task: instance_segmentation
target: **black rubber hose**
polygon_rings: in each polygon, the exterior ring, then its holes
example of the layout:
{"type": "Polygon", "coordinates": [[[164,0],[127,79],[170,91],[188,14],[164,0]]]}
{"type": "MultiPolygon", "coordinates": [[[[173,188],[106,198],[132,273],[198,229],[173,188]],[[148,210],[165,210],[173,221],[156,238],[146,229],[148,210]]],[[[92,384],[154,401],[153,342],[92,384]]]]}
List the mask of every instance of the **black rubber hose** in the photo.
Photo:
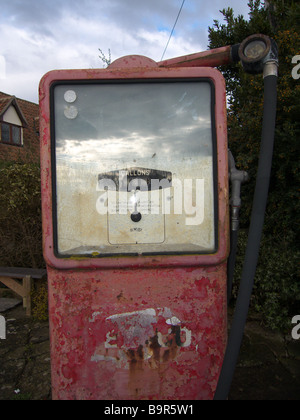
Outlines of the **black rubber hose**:
{"type": "Polygon", "coordinates": [[[263,227],[270,179],[273,151],[275,128],[277,96],[277,76],[271,75],[264,78],[264,109],[262,135],[261,145],[255,190],[247,245],[239,292],[234,316],[230,332],[226,351],[215,395],[213,400],[226,400],[228,397],[233,377],[239,354],[248,313],[260,247],[260,243],[263,227]]]}
{"type": "Polygon", "coordinates": [[[234,273],[236,258],[237,251],[238,237],[238,230],[231,230],[230,241],[230,254],[228,259],[227,270],[227,302],[229,305],[231,299],[233,282],[234,273]]]}

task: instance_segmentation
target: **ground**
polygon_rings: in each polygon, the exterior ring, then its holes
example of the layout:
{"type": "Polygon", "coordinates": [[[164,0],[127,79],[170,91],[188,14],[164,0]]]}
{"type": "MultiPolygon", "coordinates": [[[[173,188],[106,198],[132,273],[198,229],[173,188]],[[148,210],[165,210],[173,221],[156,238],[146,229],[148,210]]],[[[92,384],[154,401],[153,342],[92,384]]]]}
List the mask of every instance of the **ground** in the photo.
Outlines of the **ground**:
{"type": "MultiPolygon", "coordinates": [[[[291,336],[272,332],[260,326],[259,318],[250,317],[246,327],[239,360],[235,373],[229,397],[230,400],[300,400],[300,341],[293,340],[291,336]]],[[[35,321],[31,318],[26,317],[24,309],[21,305],[0,313],[6,318],[7,332],[6,340],[0,340],[0,400],[51,400],[50,362],[48,321],[35,321]]]]}

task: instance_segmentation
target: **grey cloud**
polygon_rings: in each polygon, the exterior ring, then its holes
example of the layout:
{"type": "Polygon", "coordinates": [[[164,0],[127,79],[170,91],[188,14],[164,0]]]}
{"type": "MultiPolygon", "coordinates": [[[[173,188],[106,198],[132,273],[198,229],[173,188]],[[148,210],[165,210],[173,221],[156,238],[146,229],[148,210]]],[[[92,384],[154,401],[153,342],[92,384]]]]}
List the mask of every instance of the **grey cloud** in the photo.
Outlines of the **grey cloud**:
{"type": "MultiPolygon", "coordinates": [[[[0,55],[6,59],[7,69],[7,78],[0,81],[0,90],[7,91],[25,99],[36,101],[36,94],[39,77],[52,68],[92,68],[103,67],[99,57],[98,48],[102,49],[106,55],[110,47],[113,60],[123,55],[136,54],[146,55],[156,60],[160,59],[181,4],[183,0],[2,0],[0,15],[0,32],[1,36],[0,55]],[[31,96],[27,93],[31,88],[33,92],[31,96]]],[[[223,20],[219,10],[228,7],[233,7],[235,14],[248,14],[247,1],[235,0],[186,0],[165,58],[196,52],[207,48],[207,26],[212,26],[214,19],[223,20]]]]}
{"type": "MultiPolygon", "coordinates": [[[[7,19],[17,27],[28,28],[32,32],[55,35],[55,27],[60,24],[60,20],[66,14],[89,19],[93,21],[98,20],[100,26],[102,21],[110,21],[118,25],[130,33],[135,33],[141,28],[151,31],[157,31],[163,28],[167,31],[171,30],[180,7],[182,0],[105,0],[98,1],[92,0],[20,0],[11,0],[0,5],[3,23],[7,19]]],[[[223,19],[218,10],[228,7],[233,7],[236,13],[248,13],[247,3],[239,0],[216,0],[209,2],[194,0],[186,0],[176,28],[176,33],[183,35],[191,41],[199,44],[199,37],[203,38],[204,32],[208,26],[207,21],[212,26],[214,18],[223,19]]]]}

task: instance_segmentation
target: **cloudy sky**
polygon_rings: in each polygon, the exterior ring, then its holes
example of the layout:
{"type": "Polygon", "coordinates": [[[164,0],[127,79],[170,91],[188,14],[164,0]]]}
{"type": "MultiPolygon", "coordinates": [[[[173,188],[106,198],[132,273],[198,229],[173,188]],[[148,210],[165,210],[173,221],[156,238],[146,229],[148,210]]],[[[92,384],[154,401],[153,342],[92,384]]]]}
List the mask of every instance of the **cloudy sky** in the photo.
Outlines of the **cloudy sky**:
{"type": "MultiPolygon", "coordinates": [[[[103,68],[103,63],[99,57],[99,47],[107,57],[110,48],[113,60],[125,55],[136,54],[148,56],[156,61],[160,61],[183,0],[2,0],[0,10],[0,91],[34,102],[38,102],[38,84],[42,76],[49,70],[67,68],[103,68]]],[[[220,9],[232,7],[236,15],[241,14],[248,18],[248,0],[186,0],[164,58],[169,58],[206,50],[208,43],[208,27],[213,25],[213,19],[222,20],[220,9]]]]}

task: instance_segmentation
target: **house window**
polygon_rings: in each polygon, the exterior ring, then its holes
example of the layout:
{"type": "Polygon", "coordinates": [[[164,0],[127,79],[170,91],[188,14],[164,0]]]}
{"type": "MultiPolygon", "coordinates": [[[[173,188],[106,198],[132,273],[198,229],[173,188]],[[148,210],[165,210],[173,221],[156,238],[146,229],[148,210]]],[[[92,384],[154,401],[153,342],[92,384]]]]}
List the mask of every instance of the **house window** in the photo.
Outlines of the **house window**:
{"type": "Polygon", "coordinates": [[[22,144],[21,127],[19,126],[7,123],[2,123],[1,126],[1,142],[3,143],[21,146],[22,144]]]}

